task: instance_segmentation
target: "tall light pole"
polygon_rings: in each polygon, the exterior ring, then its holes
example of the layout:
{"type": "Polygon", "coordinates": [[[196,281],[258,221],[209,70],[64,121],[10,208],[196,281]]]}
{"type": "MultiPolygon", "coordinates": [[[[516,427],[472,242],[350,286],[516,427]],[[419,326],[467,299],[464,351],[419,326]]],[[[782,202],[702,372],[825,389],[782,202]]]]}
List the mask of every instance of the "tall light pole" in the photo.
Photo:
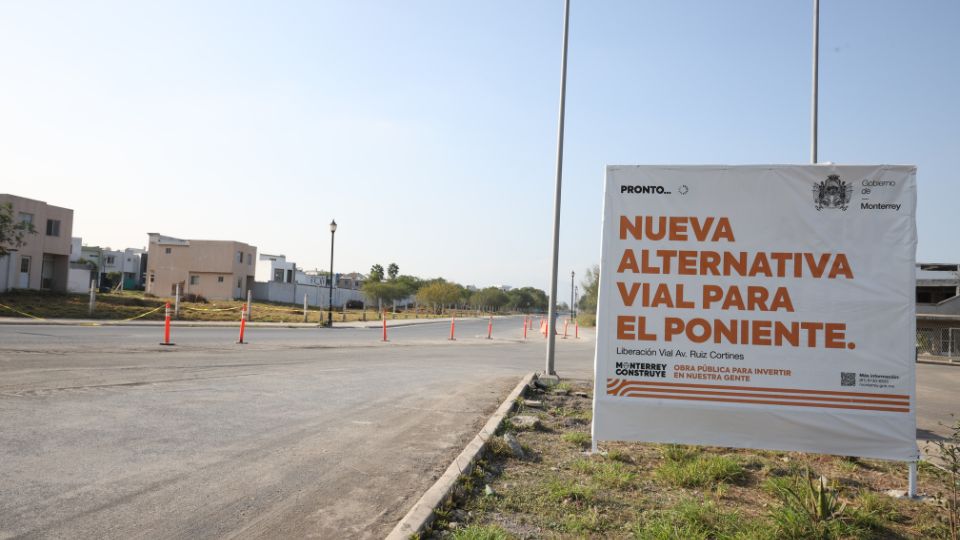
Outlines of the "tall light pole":
{"type": "Polygon", "coordinates": [[[819,0],[813,0],[813,24],[812,79],[811,106],[811,163],[816,164],[818,160],[818,83],[819,43],[819,0]]]}
{"type": "Polygon", "coordinates": [[[331,234],[330,272],[330,281],[328,305],[328,317],[327,326],[332,328],[332,305],[334,281],[335,281],[333,268],[334,256],[334,247],[335,233],[337,229],[337,223],[333,219],[329,226],[331,234]]]}
{"type": "MultiPolygon", "coordinates": [[[[579,290],[578,286],[575,285],[574,290],[574,306],[578,305],[579,295],[579,290]]],[[[576,319],[577,314],[575,310],[574,317],[576,319]]]]}
{"type": "Polygon", "coordinates": [[[564,9],[564,23],[561,65],[561,81],[558,128],[557,153],[554,212],[551,278],[551,286],[548,311],[548,337],[547,344],[545,374],[549,376],[555,376],[555,335],[558,280],[558,262],[562,172],[566,81],[569,20],[569,14],[570,0],[565,0],[564,9]]]}
{"type": "Polygon", "coordinates": [[[571,270],[571,290],[570,315],[573,316],[574,314],[574,289],[575,285],[574,284],[575,272],[571,270]]]}

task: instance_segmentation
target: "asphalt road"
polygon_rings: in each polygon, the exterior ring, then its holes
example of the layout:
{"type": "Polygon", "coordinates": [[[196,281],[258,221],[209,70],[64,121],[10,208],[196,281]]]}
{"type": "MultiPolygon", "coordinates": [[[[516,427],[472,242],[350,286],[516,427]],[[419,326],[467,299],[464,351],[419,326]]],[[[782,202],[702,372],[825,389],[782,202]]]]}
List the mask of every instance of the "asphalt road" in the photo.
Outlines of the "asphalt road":
{"type": "MultiPolygon", "coordinates": [[[[380,329],[251,329],[249,346],[236,345],[235,328],[175,329],[176,347],[158,347],[158,327],[0,326],[0,537],[262,537],[383,538],[476,432],[524,373],[543,368],[543,338],[522,341],[522,319],[497,319],[494,340],[486,340],[486,321],[459,321],[457,341],[448,341],[449,323],[390,329],[390,343],[380,343],[380,329]]],[[[563,376],[587,378],[592,370],[592,340],[559,340],[558,369],[563,376]]]]}
{"type": "MultiPolygon", "coordinates": [[[[236,345],[236,328],[174,328],[175,347],[159,347],[160,327],[0,325],[0,537],[269,537],[376,538],[384,536],[474,434],[524,372],[543,369],[543,339],[533,332],[523,341],[521,318],[494,319],[494,339],[486,341],[487,321],[457,321],[457,341],[448,341],[449,322],[389,328],[389,343],[382,343],[380,328],[250,328],[247,345],[236,345]]],[[[960,412],[955,393],[960,384],[960,367],[918,364],[918,438],[945,434],[950,411],[960,412]]],[[[582,340],[558,340],[558,369],[563,377],[592,378],[592,333],[582,340]]]]}

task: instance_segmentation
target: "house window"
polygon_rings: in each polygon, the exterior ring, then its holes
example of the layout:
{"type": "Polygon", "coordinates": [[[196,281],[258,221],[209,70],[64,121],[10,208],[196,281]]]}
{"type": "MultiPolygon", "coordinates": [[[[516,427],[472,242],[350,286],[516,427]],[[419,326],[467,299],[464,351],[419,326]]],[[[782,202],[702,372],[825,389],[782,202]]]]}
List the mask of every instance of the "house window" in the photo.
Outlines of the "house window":
{"type": "Polygon", "coordinates": [[[243,261],[243,253],[242,251],[238,251],[237,254],[237,258],[238,262],[242,263],[243,261]]]}
{"type": "Polygon", "coordinates": [[[195,275],[191,275],[190,278],[190,285],[198,285],[199,283],[199,277],[201,276],[195,275]]]}
{"type": "Polygon", "coordinates": [[[247,256],[247,264],[250,265],[252,264],[252,254],[248,253],[247,256]]]}
{"type": "Polygon", "coordinates": [[[60,237],[60,220],[47,219],[46,232],[47,236],[60,237]]]}
{"type": "Polygon", "coordinates": [[[155,282],[155,276],[156,275],[152,274],[150,276],[150,282],[153,283],[155,282]]]}
{"type": "Polygon", "coordinates": [[[283,269],[274,269],[274,272],[273,281],[277,282],[281,282],[283,281],[284,271],[283,269]]]}
{"type": "Polygon", "coordinates": [[[105,264],[109,265],[113,265],[115,262],[115,257],[113,256],[108,256],[107,255],[105,264]]]}
{"type": "Polygon", "coordinates": [[[237,280],[237,288],[241,288],[242,286],[242,278],[237,280]]]}
{"type": "Polygon", "coordinates": [[[172,248],[168,247],[166,248],[165,249],[165,254],[171,254],[172,250],[172,248]]]}
{"type": "Polygon", "coordinates": [[[30,258],[28,257],[21,257],[20,263],[20,272],[23,273],[29,273],[30,267],[30,258]]]}
{"type": "Polygon", "coordinates": [[[32,225],[34,221],[34,214],[21,212],[19,215],[19,222],[29,225],[32,225]]]}
{"type": "Polygon", "coordinates": [[[218,276],[218,283],[223,283],[224,281],[224,276],[218,276]]]}

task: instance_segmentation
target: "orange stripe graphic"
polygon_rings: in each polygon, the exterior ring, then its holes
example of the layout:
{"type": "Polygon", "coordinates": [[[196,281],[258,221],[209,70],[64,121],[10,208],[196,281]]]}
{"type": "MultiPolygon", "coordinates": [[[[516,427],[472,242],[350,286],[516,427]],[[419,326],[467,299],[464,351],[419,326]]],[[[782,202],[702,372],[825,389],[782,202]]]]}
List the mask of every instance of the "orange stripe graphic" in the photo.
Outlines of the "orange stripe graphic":
{"type": "Polygon", "coordinates": [[[909,402],[895,400],[869,399],[845,397],[834,397],[791,395],[780,395],[769,393],[738,392],[728,392],[708,390],[694,390],[646,387],[640,388],[631,388],[629,386],[625,389],[621,389],[616,392],[607,392],[616,395],[622,395],[628,392],[634,391],[663,393],[723,396],[733,396],[744,397],[818,401],[836,403],[857,403],[905,406],[909,406],[909,402]]]}
{"type": "MultiPolygon", "coordinates": [[[[632,385],[676,387],[681,388],[697,388],[727,390],[736,390],[789,393],[802,394],[848,396],[870,398],[881,398],[903,400],[909,401],[910,396],[906,395],[888,394],[860,392],[851,392],[816,390],[781,388],[758,387],[723,385],[659,382],[637,381],[612,379],[614,381],[621,381],[621,387],[628,383],[632,385]]],[[[610,387],[610,379],[608,379],[608,390],[610,387]]]]}
{"type": "Polygon", "coordinates": [[[628,391],[622,395],[628,397],[681,400],[692,401],[704,401],[734,403],[755,404],[762,404],[811,407],[843,409],[866,410],[889,412],[910,412],[910,408],[877,407],[854,405],[780,401],[774,400],[732,399],[715,397],[685,396],[681,396],[648,394],[632,391],[628,391]]]}

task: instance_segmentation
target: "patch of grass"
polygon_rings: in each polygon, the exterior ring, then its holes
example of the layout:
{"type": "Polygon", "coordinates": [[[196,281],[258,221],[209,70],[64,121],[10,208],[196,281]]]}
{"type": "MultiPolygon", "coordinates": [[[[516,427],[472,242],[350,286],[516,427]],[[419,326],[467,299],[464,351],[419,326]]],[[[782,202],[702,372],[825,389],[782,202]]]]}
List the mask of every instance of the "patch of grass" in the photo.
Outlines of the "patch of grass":
{"type": "Polygon", "coordinates": [[[580,313],[577,317],[578,324],[583,327],[592,327],[596,326],[596,315],[591,313],[586,314],[580,313]]]}
{"type": "Polygon", "coordinates": [[[589,448],[591,444],[591,437],[589,434],[582,432],[567,432],[562,435],[562,439],[567,442],[576,445],[583,449],[589,448]]]}
{"type": "Polygon", "coordinates": [[[453,532],[452,537],[455,540],[511,540],[515,538],[502,528],[496,525],[471,525],[467,527],[459,529],[453,532]]]}
{"type": "Polygon", "coordinates": [[[604,518],[598,507],[592,506],[581,511],[566,513],[557,528],[565,532],[584,534],[602,532],[610,527],[610,522],[604,518]]]}
{"type": "Polygon", "coordinates": [[[646,540],[705,540],[719,538],[732,538],[771,539],[776,538],[776,528],[768,521],[757,519],[746,519],[737,512],[721,508],[713,502],[690,499],[684,499],[675,504],[672,508],[647,513],[633,531],[634,538],[646,540]]]}
{"type": "Polygon", "coordinates": [[[551,479],[545,486],[544,497],[548,502],[555,503],[588,503],[592,501],[597,493],[594,487],[584,485],[572,480],[556,479],[551,479]]]}
{"type": "Polygon", "coordinates": [[[745,476],[744,467],[736,460],[727,456],[701,455],[693,458],[689,458],[682,461],[666,460],[656,469],[655,476],[663,483],[679,487],[690,488],[712,486],[721,483],[733,483],[740,482],[745,476]]]}
{"type": "MultiPolygon", "coordinates": [[[[173,296],[161,297],[141,291],[122,291],[107,293],[97,293],[94,314],[88,312],[88,294],[77,294],[37,290],[15,289],[0,295],[0,303],[37,317],[49,319],[75,318],[80,319],[120,320],[140,315],[151,309],[164,306],[167,301],[174,305],[173,296]]],[[[244,300],[227,300],[207,301],[201,297],[192,302],[186,294],[181,297],[179,320],[198,321],[239,321],[239,309],[244,304],[244,300]]],[[[290,323],[303,322],[302,304],[290,304],[253,301],[251,322],[283,322],[290,323]]],[[[346,309],[333,312],[334,323],[367,320],[379,320],[378,312],[373,310],[346,309]]],[[[387,317],[393,319],[406,319],[448,317],[449,313],[441,315],[414,310],[395,313],[387,313],[387,317]]],[[[308,308],[308,323],[326,322],[327,312],[314,306],[308,308]]],[[[163,320],[164,314],[162,309],[138,319],[143,320],[163,320]]],[[[23,317],[25,315],[0,307],[0,317],[23,317]]],[[[477,311],[462,311],[457,313],[458,317],[476,317],[477,311]]]]}
{"type": "Polygon", "coordinates": [[[551,415],[587,422],[592,421],[592,411],[588,409],[580,409],[568,407],[556,407],[550,410],[551,415]]]}
{"type": "Polygon", "coordinates": [[[620,449],[612,449],[607,452],[606,458],[610,460],[631,464],[634,463],[634,459],[629,453],[624,451],[620,449]]]}
{"type": "Polygon", "coordinates": [[[854,524],[861,528],[871,529],[875,531],[885,531],[890,524],[902,522],[904,517],[899,510],[895,500],[887,496],[868,491],[861,491],[858,496],[854,507],[850,509],[849,513],[854,524]]]}
{"type": "Polygon", "coordinates": [[[572,385],[568,382],[561,382],[552,387],[552,390],[554,393],[566,395],[572,391],[572,385]]]}
{"type": "Polygon", "coordinates": [[[700,455],[701,451],[697,448],[692,446],[668,444],[661,447],[662,458],[668,461],[680,463],[688,461],[700,455]]]}
{"type": "Polygon", "coordinates": [[[571,464],[572,469],[586,476],[591,484],[599,488],[621,490],[632,487],[636,481],[636,473],[623,463],[615,461],[603,461],[587,459],[580,459],[571,464]]]}
{"type": "Polygon", "coordinates": [[[781,503],[770,511],[770,516],[777,525],[779,537],[789,539],[800,539],[867,538],[871,536],[871,526],[879,524],[874,520],[869,520],[865,517],[859,520],[846,510],[846,502],[842,501],[838,489],[830,485],[822,476],[812,480],[810,471],[804,471],[803,474],[769,480],[767,487],[779,497],[781,503]]]}

